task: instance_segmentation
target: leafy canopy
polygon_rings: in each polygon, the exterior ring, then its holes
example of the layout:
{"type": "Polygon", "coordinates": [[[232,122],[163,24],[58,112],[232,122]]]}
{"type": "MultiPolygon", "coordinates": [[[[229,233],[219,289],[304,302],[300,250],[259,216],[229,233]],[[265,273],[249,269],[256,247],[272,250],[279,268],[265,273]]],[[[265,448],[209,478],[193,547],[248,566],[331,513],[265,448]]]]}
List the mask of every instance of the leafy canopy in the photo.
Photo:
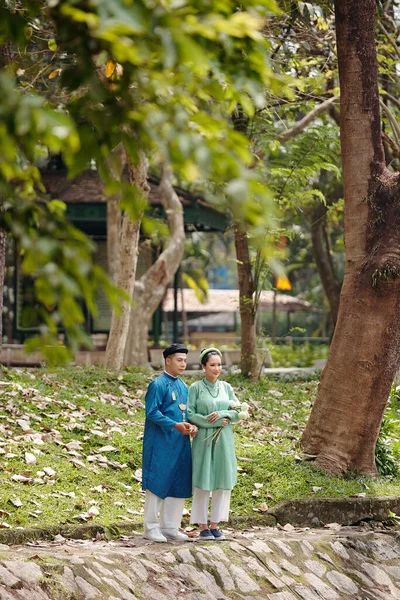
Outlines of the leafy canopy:
{"type": "Polygon", "coordinates": [[[238,9],[236,3],[227,1],[134,0],[100,0],[90,3],[85,0],[44,0],[40,2],[8,0],[0,9],[0,42],[6,50],[0,57],[6,68],[2,75],[0,98],[0,143],[5,152],[0,155],[0,193],[4,199],[2,224],[17,237],[24,254],[24,269],[36,278],[36,291],[43,305],[44,335],[55,336],[57,325],[64,325],[71,340],[77,337],[76,325],[83,321],[82,300],[93,310],[95,289],[105,284],[110,297],[116,292],[90,261],[91,245],[64,221],[61,203],[37,206],[38,193],[43,194],[38,165],[46,162],[47,153],[61,153],[71,176],[75,176],[94,161],[109,193],[122,192],[122,205],[136,216],[140,196],[113,178],[110,171],[113,150],[122,143],[134,163],[142,151],[154,165],[167,161],[184,180],[194,182],[206,179],[223,185],[233,210],[253,224],[261,226],[270,207],[268,195],[256,171],[251,169],[252,156],[245,136],[232,128],[231,116],[237,105],[250,117],[264,104],[265,89],[288,93],[288,78],[273,73],[268,62],[268,44],[262,33],[266,18],[277,9],[273,0],[245,0],[238,9]],[[46,313],[49,303],[58,310],[46,313]]]}

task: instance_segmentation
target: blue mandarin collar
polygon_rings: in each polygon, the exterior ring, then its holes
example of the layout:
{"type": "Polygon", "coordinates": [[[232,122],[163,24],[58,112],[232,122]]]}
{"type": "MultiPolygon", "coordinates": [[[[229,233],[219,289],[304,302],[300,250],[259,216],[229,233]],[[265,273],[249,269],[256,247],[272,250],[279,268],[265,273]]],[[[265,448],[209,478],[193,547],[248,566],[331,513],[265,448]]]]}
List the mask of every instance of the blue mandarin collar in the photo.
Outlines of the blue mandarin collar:
{"type": "Polygon", "coordinates": [[[163,372],[165,373],[163,373],[166,377],[172,381],[176,381],[180,378],[171,375],[165,371],[163,372]]]}

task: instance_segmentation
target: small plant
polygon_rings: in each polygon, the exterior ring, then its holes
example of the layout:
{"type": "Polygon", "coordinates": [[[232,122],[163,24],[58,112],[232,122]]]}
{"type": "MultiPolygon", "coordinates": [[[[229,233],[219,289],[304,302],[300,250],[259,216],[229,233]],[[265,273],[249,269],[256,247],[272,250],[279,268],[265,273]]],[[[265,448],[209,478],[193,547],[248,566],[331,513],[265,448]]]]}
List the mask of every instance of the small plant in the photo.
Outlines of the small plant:
{"type": "Polygon", "coordinates": [[[383,522],[385,525],[394,526],[398,527],[400,524],[400,516],[395,513],[391,511],[389,511],[388,516],[388,518],[383,522]]]}
{"type": "Polygon", "coordinates": [[[377,442],[375,452],[375,458],[378,471],[381,476],[394,477],[398,474],[399,470],[398,463],[399,457],[398,448],[396,452],[396,448],[395,441],[397,441],[400,428],[400,421],[385,415],[382,422],[379,436],[377,442]]]}

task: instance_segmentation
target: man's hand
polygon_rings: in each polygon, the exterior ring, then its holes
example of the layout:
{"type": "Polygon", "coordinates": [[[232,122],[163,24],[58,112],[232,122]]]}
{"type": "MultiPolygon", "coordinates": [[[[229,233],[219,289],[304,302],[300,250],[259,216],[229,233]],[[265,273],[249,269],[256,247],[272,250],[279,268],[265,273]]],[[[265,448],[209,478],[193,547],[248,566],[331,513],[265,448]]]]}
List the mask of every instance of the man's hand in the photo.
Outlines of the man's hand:
{"type": "Polygon", "coordinates": [[[175,424],[174,428],[178,430],[181,434],[186,435],[191,435],[193,426],[190,424],[186,422],[180,422],[175,424]]]}

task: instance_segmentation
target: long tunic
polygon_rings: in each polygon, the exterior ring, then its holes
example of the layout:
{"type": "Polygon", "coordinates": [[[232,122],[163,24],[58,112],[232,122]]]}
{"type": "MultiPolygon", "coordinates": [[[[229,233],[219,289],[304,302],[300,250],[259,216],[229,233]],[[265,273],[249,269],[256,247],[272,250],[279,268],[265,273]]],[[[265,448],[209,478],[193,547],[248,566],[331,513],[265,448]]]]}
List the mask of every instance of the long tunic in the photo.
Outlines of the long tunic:
{"type": "Polygon", "coordinates": [[[193,486],[205,490],[231,490],[237,482],[237,466],[234,445],[234,438],[231,423],[239,420],[238,412],[229,408],[230,402],[238,403],[231,385],[223,381],[212,384],[204,379],[193,384],[189,387],[188,414],[189,422],[195,424],[199,429],[197,436],[193,440],[192,450],[193,472],[193,486]],[[204,440],[221,426],[223,417],[227,417],[231,420],[227,426],[223,427],[218,441],[213,444],[212,439],[204,440]],[[219,419],[214,423],[207,422],[206,416],[215,411],[218,411],[219,419]]]}
{"type": "Polygon", "coordinates": [[[165,372],[150,383],[145,398],[145,406],[146,416],[143,443],[142,482],[142,489],[147,489],[160,498],[170,497],[185,498],[192,496],[192,470],[190,436],[182,434],[173,427],[178,422],[187,421],[187,408],[181,409],[179,405],[187,405],[188,388],[181,379],[171,376],[165,372]]]}

